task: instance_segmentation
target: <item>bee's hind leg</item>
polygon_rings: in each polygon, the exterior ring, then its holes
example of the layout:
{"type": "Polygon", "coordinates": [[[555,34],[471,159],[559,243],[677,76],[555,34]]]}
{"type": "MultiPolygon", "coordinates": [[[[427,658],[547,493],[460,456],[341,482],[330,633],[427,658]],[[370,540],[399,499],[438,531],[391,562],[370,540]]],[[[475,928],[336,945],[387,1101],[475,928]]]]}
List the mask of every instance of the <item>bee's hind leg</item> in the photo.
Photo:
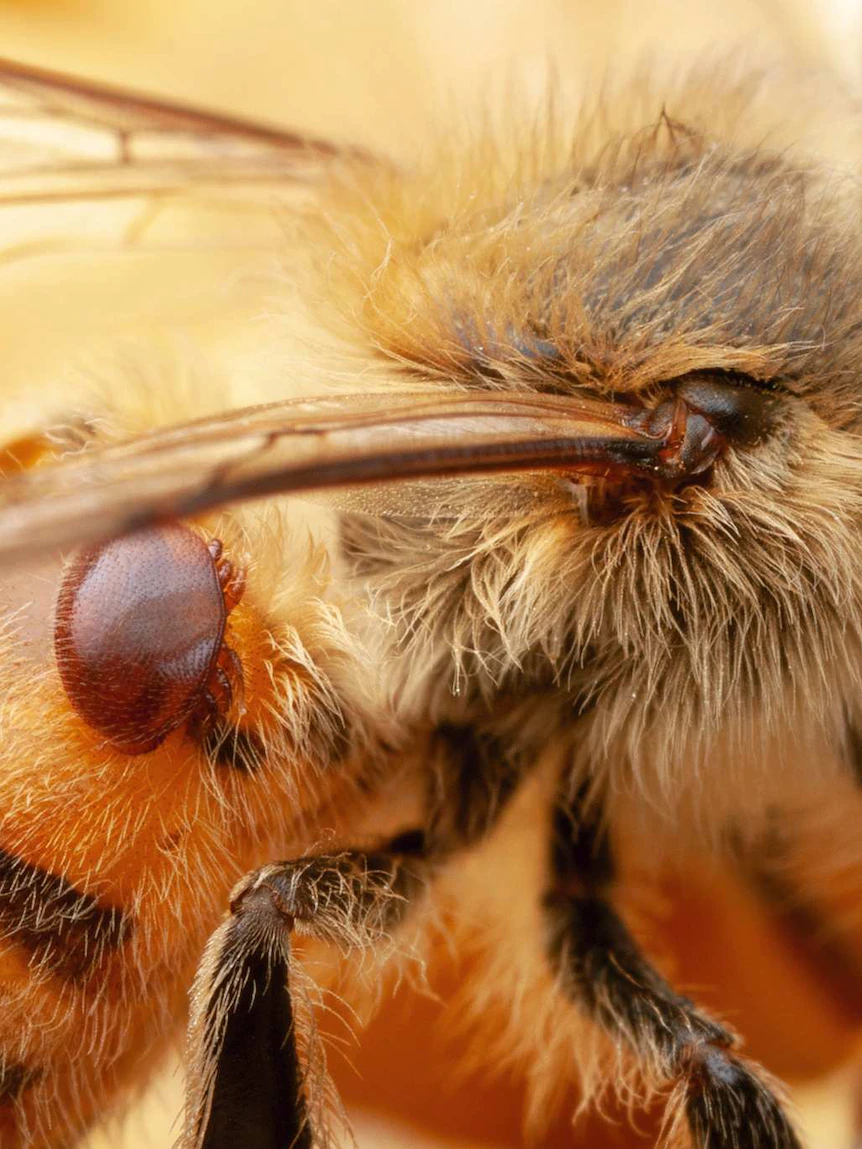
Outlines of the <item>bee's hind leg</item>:
{"type": "Polygon", "coordinates": [[[423,819],[428,829],[406,831],[374,853],[350,851],[271,864],[249,875],[234,891],[230,917],[211,938],[193,992],[184,1149],[308,1149],[317,1142],[308,1109],[310,1065],[301,1063],[296,1040],[295,994],[291,996],[290,935],[294,931],[346,947],[371,946],[399,926],[416,897],[440,868],[493,829],[522,779],[526,764],[485,731],[446,724],[433,731],[425,765],[428,784],[423,819]]]}
{"type": "Polygon", "coordinates": [[[551,883],[543,902],[549,929],[549,955],[563,992],[619,1045],[628,1049],[649,1086],[670,1092],[664,1143],[693,1145],[697,1149],[800,1149],[800,1142],[762,1070],[734,1052],[735,1036],[680,995],[659,975],[628,930],[612,903],[615,869],[611,847],[597,812],[591,807],[574,811],[562,804],[555,811],[551,856],[551,883]]]}
{"type": "Polygon", "coordinates": [[[427,869],[421,834],[404,834],[377,853],[347,852],[271,864],[248,875],[233,893],[230,916],[210,940],[192,995],[191,1051],[183,1147],[193,1149],[309,1149],[316,1141],[309,1114],[307,1090],[308,1066],[302,1066],[297,1051],[295,997],[291,992],[290,934],[295,931],[349,946],[371,946],[398,925],[408,905],[423,885],[427,869]]]}

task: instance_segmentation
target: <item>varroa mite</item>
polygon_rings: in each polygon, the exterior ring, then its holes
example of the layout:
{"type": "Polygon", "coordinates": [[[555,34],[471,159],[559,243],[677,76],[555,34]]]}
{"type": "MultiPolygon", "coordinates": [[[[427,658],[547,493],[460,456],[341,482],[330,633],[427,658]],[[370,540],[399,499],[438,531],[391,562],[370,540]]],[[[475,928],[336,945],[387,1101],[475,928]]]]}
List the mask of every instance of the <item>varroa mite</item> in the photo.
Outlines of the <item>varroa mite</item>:
{"type": "Polygon", "coordinates": [[[186,724],[195,734],[205,734],[229,708],[242,683],[241,668],[234,652],[224,642],[226,620],[244,590],[244,574],[222,556],[223,545],[217,538],[207,542],[190,528],[177,524],[166,524],[78,552],[67,566],[58,597],[54,641],[61,682],[75,710],[88,726],[102,734],[113,747],[131,756],[154,750],[172,731],[186,724]]]}

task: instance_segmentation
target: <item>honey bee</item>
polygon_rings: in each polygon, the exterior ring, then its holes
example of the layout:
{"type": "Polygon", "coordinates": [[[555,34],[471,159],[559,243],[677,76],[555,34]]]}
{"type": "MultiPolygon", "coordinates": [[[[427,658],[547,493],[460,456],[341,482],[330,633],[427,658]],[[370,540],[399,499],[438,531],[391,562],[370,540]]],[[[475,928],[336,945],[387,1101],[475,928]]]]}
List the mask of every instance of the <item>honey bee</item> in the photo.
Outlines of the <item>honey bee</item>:
{"type": "Polygon", "coordinates": [[[717,66],[658,83],[639,75],[576,109],[442,143],[427,161],[408,168],[362,151],[143,98],[6,62],[0,65],[0,218],[8,267],[52,251],[44,214],[65,213],[61,233],[124,255],[184,250],[164,216],[217,210],[240,228],[210,228],[200,245],[217,252],[266,215],[279,221],[277,354],[234,361],[257,405],[237,408],[230,382],[204,358],[186,378],[121,364],[124,384],[41,385],[3,400],[0,553],[5,561],[0,792],[0,1140],[9,1148],[71,1145],[150,1072],[182,1018],[191,986],[183,1149],[276,1149],[329,1144],[336,1118],[316,1030],[314,984],[334,949],[354,979],[345,995],[374,996],[378,969],[401,970],[430,930],[481,956],[467,1005],[479,1025],[498,1018],[497,1061],[532,1066],[529,1122],[537,1123],[573,1078],[589,1101],[614,1090],[633,1107],[660,1099],[667,1109],[661,1143],[709,1149],[800,1149],[780,1084],[745,1055],[733,1030],[673,988],[642,943],[637,900],[666,865],[704,854],[778,906],[824,970],[858,973],[859,937],[851,916],[858,872],[862,629],[861,269],[852,106],[828,81],[717,66]]]}

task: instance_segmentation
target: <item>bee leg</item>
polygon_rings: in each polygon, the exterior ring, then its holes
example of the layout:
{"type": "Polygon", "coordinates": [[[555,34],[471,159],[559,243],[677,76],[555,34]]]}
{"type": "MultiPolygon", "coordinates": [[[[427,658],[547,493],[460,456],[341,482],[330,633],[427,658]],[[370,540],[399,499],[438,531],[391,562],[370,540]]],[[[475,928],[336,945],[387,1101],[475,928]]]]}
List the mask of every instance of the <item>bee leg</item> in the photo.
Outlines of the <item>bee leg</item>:
{"type": "Polygon", "coordinates": [[[350,947],[371,946],[398,925],[411,899],[423,887],[428,871],[421,833],[403,834],[378,853],[347,852],[271,864],[247,876],[233,892],[230,916],[210,939],[192,994],[189,1081],[183,1146],[190,1149],[309,1149],[316,1141],[309,1114],[309,1080],[313,1075],[308,1052],[300,1063],[297,1039],[307,1037],[297,1019],[295,992],[291,992],[290,932],[294,931],[350,947]]]}
{"type": "Polygon", "coordinates": [[[822,905],[807,891],[801,891],[789,876],[779,870],[774,855],[762,866],[754,859],[738,860],[738,871],[750,892],[754,894],[775,928],[786,941],[787,947],[820,987],[832,997],[843,1020],[848,1024],[858,1027],[862,1022],[862,962],[857,947],[843,937],[837,928],[840,923],[829,904],[822,905]]]}
{"type": "Polygon", "coordinates": [[[296,992],[291,993],[290,935],[292,930],[347,947],[371,946],[400,924],[415,897],[438,867],[491,831],[523,775],[524,762],[487,733],[468,726],[443,725],[432,733],[428,754],[429,789],[425,799],[426,831],[416,829],[399,835],[379,852],[315,856],[269,865],[245,878],[233,892],[230,917],[211,938],[193,991],[185,1149],[310,1149],[316,1135],[309,1117],[309,1084],[314,1075],[307,1052],[300,1061],[296,1037],[304,1037],[295,1013],[296,992]]]}
{"type": "Polygon", "coordinates": [[[550,928],[550,955],[564,993],[617,1042],[627,1046],[650,1084],[671,1089],[665,1140],[674,1144],[690,1142],[698,1149],[800,1149],[801,1144],[779,1102],[760,1070],[734,1052],[735,1036],[674,991],[644,955],[612,904],[615,865],[607,835],[594,810],[573,811],[562,805],[555,811],[551,854],[552,883],[543,903],[550,928]]]}
{"type": "Polygon", "coordinates": [[[443,857],[475,845],[492,831],[524,777],[528,767],[527,760],[491,733],[471,725],[445,723],[436,728],[432,736],[427,771],[426,819],[428,827],[428,848],[443,857]]]}

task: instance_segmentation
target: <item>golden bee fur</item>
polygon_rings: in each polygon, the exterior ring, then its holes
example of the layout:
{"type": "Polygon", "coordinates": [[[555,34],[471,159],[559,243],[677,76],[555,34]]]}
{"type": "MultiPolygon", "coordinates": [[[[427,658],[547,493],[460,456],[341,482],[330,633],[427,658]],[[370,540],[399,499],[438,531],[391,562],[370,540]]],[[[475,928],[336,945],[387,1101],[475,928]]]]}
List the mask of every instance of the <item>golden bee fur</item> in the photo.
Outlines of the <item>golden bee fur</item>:
{"type": "MultiPolygon", "coordinates": [[[[47,639],[26,646],[14,594],[4,644],[0,848],[118,911],[73,975],[56,948],[75,931],[56,925],[47,950],[12,881],[4,894],[0,1032],[9,1098],[0,1093],[3,1144],[34,1149],[69,1143],[129,1091],[176,1030],[198,958],[212,934],[195,986],[185,1146],[221,1147],[214,1126],[234,1013],[258,1008],[282,973],[298,988],[288,926],[318,939],[305,953],[312,978],[337,987],[361,1013],[388,991],[366,951],[376,945],[393,978],[418,969],[429,936],[480,956],[457,1013],[494,1069],[518,1069],[531,1086],[525,1126],[533,1135],[577,1080],[584,1105],[616,1092],[629,1107],[666,1103],[663,1146],[796,1149],[777,1083],[744,1060],[732,1034],[668,988],[619,923],[648,941],[657,875],[694,853],[804,887],[851,952],[855,942],[835,890],[848,868],[860,798],[858,748],[862,678],[862,399],[862,288],[856,108],[828,77],[740,69],[725,60],[668,79],[644,69],[569,110],[558,92],[533,116],[462,126],[411,167],[346,153],[329,161],[310,205],[284,213],[284,255],[271,289],[281,316],[268,327],[279,353],[244,365],[255,399],[404,392],[564,397],[658,410],[692,376],[758,394],[769,426],[682,483],[555,470],[401,485],[350,506],[306,508],[282,497],[193,517],[246,572],[247,589],[224,629],[244,673],[219,739],[202,745],[177,729],[150,755],[125,761],[65,701],[47,639]],[[629,1012],[609,966],[628,959],[636,1003],[629,1012]],[[593,936],[558,912],[562,905],[600,914],[593,936]],[[801,860],[827,841],[846,843],[821,857],[817,882],[801,860]],[[259,957],[268,972],[251,1005],[242,996],[259,957]],[[567,817],[569,860],[553,852],[567,817]],[[300,858],[282,880],[269,863],[300,858]],[[376,862],[354,873],[359,849],[376,862]]],[[[75,417],[93,430],[88,450],[233,406],[231,386],[203,354],[187,384],[164,385],[174,368],[139,371],[118,357],[106,373],[123,387],[90,385],[75,397],[75,417]]],[[[328,1144],[310,990],[300,1012],[297,1145],[328,1144]]],[[[7,434],[7,470],[32,446],[38,471],[59,461],[64,438],[7,434]]],[[[73,921],[98,910],[79,899],[73,921]]]]}
{"type": "MultiPolygon", "coordinates": [[[[538,687],[568,709],[582,691],[597,704],[585,756],[648,790],[673,800],[718,756],[719,789],[733,760],[746,751],[749,786],[764,749],[787,735],[838,749],[858,692],[858,570],[853,561],[861,475],[852,435],[858,427],[858,339],[855,218],[859,194],[854,174],[788,130],[784,83],[799,95],[799,79],[764,72],[739,76],[726,64],[704,68],[670,86],[641,79],[590,101],[573,119],[553,110],[545,121],[504,138],[492,131],[436,153],[415,173],[353,169],[336,190],[338,207],[312,226],[309,248],[328,253],[318,272],[338,307],[338,335],[350,341],[350,367],[376,387],[430,378],[452,386],[658,397],[667,381],[702,369],[739,371],[788,391],[779,435],[755,455],[722,461],[712,483],[658,496],[652,490],[632,492],[622,520],[607,532],[590,529],[589,512],[573,514],[572,492],[544,483],[539,498],[520,499],[507,487],[469,494],[454,521],[416,527],[345,525],[364,575],[394,625],[398,703],[406,714],[466,714],[475,696],[497,699],[538,687]]],[[[838,94],[811,80],[810,121],[858,121],[838,94]]]]}

